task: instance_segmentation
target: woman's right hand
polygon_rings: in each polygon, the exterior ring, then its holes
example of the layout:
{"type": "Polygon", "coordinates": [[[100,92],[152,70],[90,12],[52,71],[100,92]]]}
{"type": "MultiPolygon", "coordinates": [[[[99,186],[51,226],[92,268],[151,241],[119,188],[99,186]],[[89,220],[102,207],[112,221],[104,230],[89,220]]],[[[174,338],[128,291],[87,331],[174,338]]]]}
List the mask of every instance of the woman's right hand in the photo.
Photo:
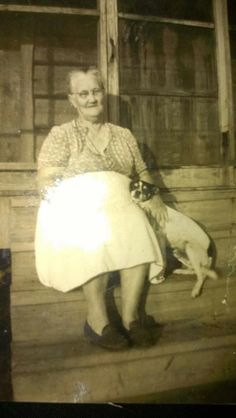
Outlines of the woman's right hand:
{"type": "Polygon", "coordinates": [[[151,215],[151,217],[155,220],[157,228],[158,227],[164,228],[165,224],[168,220],[168,213],[166,205],[164,203],[159,195],[154,195],[151,199],[144,202],[140,202],[139,204],[141,208],[145,210],[147,213],[147,215],[151,215]]]}

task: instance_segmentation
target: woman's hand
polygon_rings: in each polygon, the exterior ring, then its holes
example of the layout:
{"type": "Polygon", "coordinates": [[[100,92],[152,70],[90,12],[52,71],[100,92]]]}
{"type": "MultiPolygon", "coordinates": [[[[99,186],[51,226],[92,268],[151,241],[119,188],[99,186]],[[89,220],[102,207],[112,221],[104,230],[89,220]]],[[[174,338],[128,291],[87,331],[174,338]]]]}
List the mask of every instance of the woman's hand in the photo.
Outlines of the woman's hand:
{"type": "Polygon", "coordinates": [[[52,193],[53,188],[59,184],[63,172],[63,168],[57,167],[49,167],[38,170],[37,179],[36,177],[38,192],[39,190],[39,194],[42,199],[50,200],[49,197],[52,193]]]}
{"type": "Polygon", "coordinates": [[[141,208],[145,210],[147,213],[147,215],[151,215],[158,227],[164,228],[165,226],[165,222],[168,221],[168,214],[166,205],[164,203],[159,195],[154,195],[151,199],[144,202],[140,202],[139,204],[141,208]]]}
{"type": "MultiPolygon", "coordinates": [[[[164,203],[161,198],[159,194],[158,195],[154,195],[150,200],[140,203],[139,204],[140,207],[146,211],[147,215],[150,215],[150,220],[153,225],[157,228],[162,227],[160,228],[164,228],[166,220],[167,222],[168,220],[168,214],[166,205],[164,203]]],[[[141,174],[139,179],[148,182],[152,184],[155,184],[148,170],[144,170],[141,174]]]]}

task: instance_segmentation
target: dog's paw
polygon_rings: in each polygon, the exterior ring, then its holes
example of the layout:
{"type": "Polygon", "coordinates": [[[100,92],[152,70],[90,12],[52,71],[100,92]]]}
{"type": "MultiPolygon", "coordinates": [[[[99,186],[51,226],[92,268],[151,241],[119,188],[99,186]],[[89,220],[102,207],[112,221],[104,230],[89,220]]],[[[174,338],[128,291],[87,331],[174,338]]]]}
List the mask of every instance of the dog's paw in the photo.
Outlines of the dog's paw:
{"type": "Polygon", "coordinates": [[[191,297],[194,298],[198,297],[200,294],[200,290],[202,290],[197,287],[194,287],[191,293],[191,297]]]}
{"type": "Polygon", "coordinates": [[[213,270],[209,270],[207,273],[207,276],[214,280],[218,280],[219,278],[218,274],[213,270]]]}

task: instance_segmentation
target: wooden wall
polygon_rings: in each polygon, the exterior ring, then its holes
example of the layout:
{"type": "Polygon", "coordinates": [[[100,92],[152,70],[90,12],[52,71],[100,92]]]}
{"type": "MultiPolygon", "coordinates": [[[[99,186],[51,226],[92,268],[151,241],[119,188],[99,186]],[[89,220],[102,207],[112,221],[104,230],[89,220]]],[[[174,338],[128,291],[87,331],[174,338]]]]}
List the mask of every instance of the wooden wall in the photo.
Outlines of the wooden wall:
{"type": "Polygon", "coordinates": [[[119,31],[120,35],[120,86],[122,94],[120,99],[121,111],[121,123],[131,129],[142,144],[146,144],[156,160],[158,166],[169,165],[188,165],[195,164],[199,165],[220,163],[220,137],[218,121],[218,99],[215,54],[214,31],[210,29],[205,29],[137,21],[127,21],[120,19],[119,31]]]}
{"type": "MultiPolygon", "coordinates": [[[[11,172],[7,172],[5,168],[0,166],[0,213],[6,221],[0,225],[1,248],[11,248],[12,264],[11,309],[13,342],[25,344],[48,344],[69,341],[73,341],[77,329],[81,334],[86,312],[86,308],[83,296],[80,290],[63,294],[52,289],[48,289],[39,282],[35,267],[34,244],[34,235],[39,199],[35,190],[35,165],[26,164],[23,170],[12,163],[11,172]]],[[[216,267],[221,271],[219,283],[213,286],[218,288],[209,297],[213,283],[209,282],[209,295],[205,299],[201,299],[193,307],[190,301],[190,294],[193,283],[193,279],[185,277],[183,282],[177,277],[167,282],[167,287],[160,289],[153,290],[154,294],[150,297],[153,302],[148,302],[147,309],[150,313],[158,313],[158,317],[165,321],[180,320],[185,320],[188,315],[193,315],[194,309],[201,307],[202,311],[198,315],[207,315],[207,308],[212,309],[212,301],[217,295],[217,308],[220,313],[224,307],[219,311],[219,297],[224,295],[226,278],[231,274],[234,267],[236,240],[236,196],[235,187],[219,186],[221,171],[216,169],[212,178],[207,168],[203,168],[196,179],[196,170],[185,170],[175,169],[158,173],[156,179],[157,183],[161,173],[163,181],[167,184],[176,182],[177,187],[162,190],[163,198],[167,204],[175,207],[202,224],[214,241],[217,251],[216,267]],[[170,297],[171,303],[174,292],[178,293],[183,290],[184,294],[184,305],[179,305],[176,299],[172,310],[166,308],[164,301],[166,297],[170,297]],[[192,188],[180,187],[186,180],[186,175],[192,188]]]]}
{"type": "MultiPolygon", "coordinates": [[[[24,166],[23,161],[33,162],[49,129],[55,124],[59,124],[71,119],[74,115],[66,97],[66,87],[65,78],[68,71],[82,64],[97,64],[104,52],[109,71],[114,60],[119,71],[120,104],[121,112],[120,124],[131,128],[139,141],[142,152],[160,187],[178,204],[180,209],[201,222],[214,233],[219,240],[226,239],[234,229],[234,220],[232,216],[234,205],[233,189],[235,185],[234,168],[222,161],[218,108],[218,90],[215,54],[215,36],[210,22],[206,27],[145,21],[136,16],[136,20],[119,15],[117,19],[119,44],[115,45],[119,54],[109,58],[105,46],[103,52],[98,47],[98,16],[94,14],[90,16],[11,12],[1,13],[0,46],[0,119],[0,146],[2,166],[1,177],[3,194],[2,198],[6,209],[6,226],[9,219],[8,213],[11,202],[7,196],[18,194],[23,203],[18,209],[10,209],[13,235],[8,235],[7,245],[17,244],[22,233],[21,241],[32,242],[36,208],[23,199],[29,191],[35,193],[35,166],[24,166]],[[20,166],[13,164],[20,161],[20,166]],[[29,188],[28,181],[33,182],[29,188]]],[[[123,3],[119,2],[120,11],[127,11],[123,3]]],[[[110,10],[115,11],[114,3],[109,3],[110,10]]],[[[220,264],[225,258],[219,255],[220,264]]],[[[225,255],[224,244],[221,248],[225,255]]]]}
{"type": "Polygon", "coordinates": [[[98,56],[97,51],[97,17],[91,17],[48,15],[40,15],[11,13],[11,14],[1,14],[0,41],[0,162],[35,161],[43,140],[52,126],[71,120],[74,116],[74,112],[68,102],[67,95],[66,75],[70,70],[81,65],[97,65],[98,56]],[[33,151],[27,157],[27,146],[33,151]],[[31,141],[31,145],[25,146],[25,141],[31,141]]]}
{"type": "MultiPolygon", "coordinates": [[[[157,166],[195,165],[220,164],[220,137],[218,121],[218,99],[215,54],[214,30],[210,29],[119,19],[119,76],[121,125],[129,127],[138,139],[142,148],[146,148],[155,160],[157,166]]],[[[67,100],[65,79],[68,71],[83,64],[94,65],[98,64],[98,20],[96,16],[86,16],[33,14],[1,13],[2,24],[0,31],[0,71],[0,112],[2,120],[0,131],[0,162],[34,161],[37,156],[43,140],[52,126],[69,120],[74,117],[74,113],[67,100]],[[27,153],[27,145],[31,141],[31,150],[27,153]]],[[[114,102],[110,96],[111,107],[114,102]]]]}
{"type": "Polygon", "coordinates": [[[34,124],[35,132],[35,139],[36,157],[37,157],[40,147],[49,129],[56,124],[60,124],[70,120],[76,116],[67,99],[67,90],[66,77],[68,72],[76,68],[81,65],[97,65],[97,20],[93,18],[83,18],[77,17],[74,19],[68,19],[68,25],[65,25],[65,19],[60,23],[63,30],[61,36],[57,34],[52,34],[51,27],[52,22],[47,22],[47,33],[40,34],[35,44],[34,53],[34,78],[33,87],[35,114],[34,124]]]}
{"type": "MultiPolygon", "coordinates": [[[[102,15],[104,35],[103,57],[98,47],[98,17],[95,12],[88,16],[54,14],[30,13],[1,13],[0,40],[0,214],[3,221],[0,225],[0,248],[11,248],[12,260],[11,309],[13,344],[13,373],[15,385],[15,393],[19,400],[30,400],[25,398],[27,390],[36,390],[35,375],[25,393],[24,377],[30,366],[33,374],[37,365],[34,358],[35,347],[39,347],[40,356],[45,351],[51,360],[51,343],[61,347],[61,343],[76,340],[85,319],[85,305],[80,290],[64,295],[40,285],[35,269],[34,248],[34,233],[39,199],[35,185],[36,166],[35,161],[43,140],[52,126],[71,120],[74,114],[67,100],[65,78],[68,71],[82,64],[97,64],[102,57],[103,66],[107,69],[108,84],[112,92],[119,92],[120,108],[120,124],[131,128],[140,143],[141,150],[160,188],[165,201],[201,223],[213,239],[217,250],[216,267],[224,270],[226,281],[207,285],[206,298],[199,298],[193,307],[189,298],[192,285],[188,280],[170,282],[160,291],[155,289],[149,300],[150,313],[158,312],[158,317],[165,321],[192,320],[194,315],[211,318],[214,326],[215,315],[221,316],[229,307],[222,304],[222,298],[228,290],[228,277],[234,267],[236,240],[236,207],[235,170],[233,164],[222,160],[218,107],[219,96],[216,70],[215,39],[212,23],[213,19],[209,0],[194,2],[192,9],[187,0],[183,2],[186,15],[179,16],[175,1],[170,8],[165,9],[166,2],[140,1],[118,1],[119,15],[114,17],[116,10],[113,1],[101,2],[103,9],[112,12],[108,23],[102,15]],[[189,19],[196,18],[208,23],[206,27],[146,21],[140,20],[140,14],[189,19]],[[121,15],[129,12],[139,14],[135,20],[121,15]],[[117,21],[119,43],[111,37],[116,34],[117,21]]],[[[95,8],[95,1],[70,1],[66,6],[95,8]]],[[[50,382],[45,374],[44,399],[51,394],[47,386],[50,382]]],[[[234,85],[236,81],[235,59],[233,54],[232,64],[234,85]]],[[[231,300],[231,313],[235,314],[235,295],[231,300]]],[[[43,357],[38,369],[47,367],[43,357]]],[[[208,350],[204,359],[208,364],[208,350]]],[[[114,97],[110,97],[110,104],[114,103],[114,97]]],[[[40,389],[36,396],[42,396],[40,389]]],[[[182,334],[181,328],[177,338],[182,334]]]]}
{"type": "Polygon", "coordinates": [[[20,127],[21,129],[20,113],[21,71],[20,72],[21,64],[21,57],[20,42],[15,38],[14,40],[6,36],[7,31],[3,27],[3,32],[5,32],[5,37],[1,31],[0,39],[0,157],[1,161],[20,161],[20,127]]]}
{"type": "MultiPolygon", "coordinates": [[[[231,59],[232,79],[233,91],[234,109],[234,120],[236,120],[236,30],[234,29],[229,32],[230,38],[231,55],[231,59]]],[[[236,142],[236,133],[235,135],[235,144],[236,142]]]]}

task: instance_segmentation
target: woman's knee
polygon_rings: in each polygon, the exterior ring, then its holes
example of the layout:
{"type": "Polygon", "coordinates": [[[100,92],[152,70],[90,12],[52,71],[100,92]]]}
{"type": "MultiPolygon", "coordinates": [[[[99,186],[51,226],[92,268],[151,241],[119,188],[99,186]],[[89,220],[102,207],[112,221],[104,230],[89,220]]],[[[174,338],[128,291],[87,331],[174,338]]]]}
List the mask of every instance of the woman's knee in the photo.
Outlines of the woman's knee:
{"type": "Polygon", "coordinates": [[[135,281],[135,277],[137,279],[145,279],[148,273],[150,265],[149,263],[144,263],[146,264],[141,264],[127,269],[123,269],[120,271],[121,279],[123,278],[124,280],[127,276],[128,277],[132,279],[132,277],[135,281]]]}
{"type": "Polygon", "coordinates": [[[104,273],[93,278],[84,284],[83,287],[82,287],[85,294],[88,293],[96,292],[97,293],[104,292],[107,286],[108,281],[108,277],[109,277],[108,273],[104,273]]]}

